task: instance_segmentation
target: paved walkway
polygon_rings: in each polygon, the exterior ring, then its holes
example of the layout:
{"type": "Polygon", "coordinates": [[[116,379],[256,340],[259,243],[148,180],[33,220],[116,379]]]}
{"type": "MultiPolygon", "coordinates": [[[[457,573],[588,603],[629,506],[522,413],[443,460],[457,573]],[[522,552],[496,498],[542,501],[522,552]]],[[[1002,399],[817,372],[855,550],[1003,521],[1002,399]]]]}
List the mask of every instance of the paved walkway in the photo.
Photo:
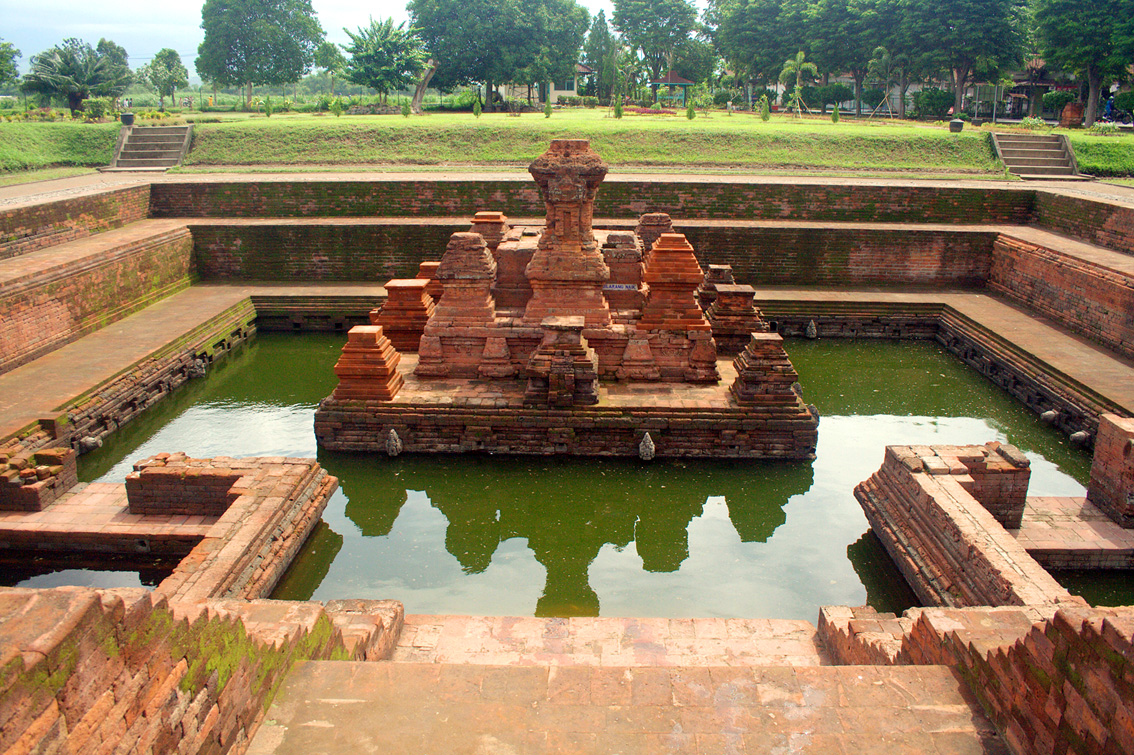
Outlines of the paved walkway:
{"type": "Polygon", "coordinates": [[[590,753],[607,755],[816,753],[824,755],[1008,753],[1006,747],[959,676],[944,666],[691,668],[514,667],[394,663],[304,662],[291,672],[247,750],[248,755],[286,755],[376,753],[414,753],[418,755],[562,755],[590,753]]]}
{"type": "Polygon", "coordinates": [[[551,618],[408,615],[393,657],[395,661],[434,663],[513,666],[536,665],[614,667],[737,666],[816,666],[828,663],[815,627],[808,621],[793,620],[697,618],[689,619],[594,617],[551,618]]]}
{"type": "Polygon", "coordinates": [[[1008,531],[1027,550],[1029,554],[1047,568],[1076,569],[1109,569],[1134,567],[1134,530],[1124,529],[1083,497],[1028,497],[1020,529],[1008,531]]]}

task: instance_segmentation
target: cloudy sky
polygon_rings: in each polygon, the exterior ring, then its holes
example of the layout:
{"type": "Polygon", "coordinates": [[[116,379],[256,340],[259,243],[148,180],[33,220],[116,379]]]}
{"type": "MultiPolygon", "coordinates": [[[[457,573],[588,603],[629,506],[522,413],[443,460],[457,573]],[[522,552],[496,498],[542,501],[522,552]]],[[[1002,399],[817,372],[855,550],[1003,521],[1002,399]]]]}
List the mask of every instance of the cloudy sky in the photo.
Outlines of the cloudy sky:
{"type": "MultiPolygon", "coordinates": [[[[192,77],[194,73],[193,62],[204,32],[200,29],[202,0],[177,1],[130,0],[0,0],[0,39],[14,44],[24,55],[18,62],[22,71],[26,71],[30,57],[51,47],[68,37],[76,37],[96,45],[100,38],[110,38],[127,50],[132,68],[144,65],[160,49],[168,47],[178,50],[192,77]]],[[[398,22],[406,19],[405,0],[378,0],[365,4],[350,0],[312,0],[313,7],[329,39],[334,42],[347,42],[342,27],[356,28],[366,23],[369,15],[379,19],[392,16],[398,22]]],[[[578,0],[593,14],[603,8],[609,20],[613,10],[609,0],[578,0]]]]}

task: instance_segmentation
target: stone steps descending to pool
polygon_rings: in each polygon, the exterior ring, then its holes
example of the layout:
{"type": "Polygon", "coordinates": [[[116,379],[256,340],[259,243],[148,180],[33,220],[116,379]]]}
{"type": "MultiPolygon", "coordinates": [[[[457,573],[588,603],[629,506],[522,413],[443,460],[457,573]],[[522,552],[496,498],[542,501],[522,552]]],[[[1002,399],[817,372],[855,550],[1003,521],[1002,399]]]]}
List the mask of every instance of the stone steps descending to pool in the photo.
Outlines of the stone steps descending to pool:
{"type": "Polygon", "coordinates": [[[246,751],[248,755],[377,752],[418,753],[758,753],[781,752],[846,753],[1008,753],[1004,743],[957,672],[943,666],[742,667],[702,666],[679,667],[497,666],[451,664],[326,662],[303,662],[292,671],[246,751]]]}
{"type": "Polygon", "coordinates": [[[393,655],[394,662],[490,665],[534,665],[623,667],[791,666],[796,667],[826,665],[828,661],[814,624],[802,620],[766,619],[584,617],[556,618],[408,615],[393,655]]]}

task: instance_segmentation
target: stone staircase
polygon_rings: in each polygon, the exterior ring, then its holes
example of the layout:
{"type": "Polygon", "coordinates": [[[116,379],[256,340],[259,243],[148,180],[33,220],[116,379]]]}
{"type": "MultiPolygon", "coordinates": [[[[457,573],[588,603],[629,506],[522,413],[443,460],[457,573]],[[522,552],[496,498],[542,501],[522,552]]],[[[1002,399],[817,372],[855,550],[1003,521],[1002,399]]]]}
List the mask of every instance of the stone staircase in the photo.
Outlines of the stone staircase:
{"type": "Polygon", "coordinates": [[[1065,136],[1059,135],[1000,134],[994,133],[993,138],[996,151],[1010,172],[1026,180],[1091,180],[1087,177],[1079,174],[1073,151],[1065,136]]]}
{"type": "Polygon", "coordinates": [[[408,616],[390,662],[317,661],[299,664],[291,673],[246,751],[250,755],[297,755],[365,752],[462,753],[757,753],[780,752],[847,753],[1008,753],[1002,739],[958,675],[946,666],[831,666],[814,626],[804,621],[748,619],[538,618],[450,616],[408,616]]]}
{"type": "Polygon", "coordinates": [[[193,125],[181,126],[161,126],[145,127],[133,126],[124,128],[125,137],[120,139],[116,156],[106,172],[135,171],[164,171],[180,164],[188,150],[191,141],[193,125]]]}

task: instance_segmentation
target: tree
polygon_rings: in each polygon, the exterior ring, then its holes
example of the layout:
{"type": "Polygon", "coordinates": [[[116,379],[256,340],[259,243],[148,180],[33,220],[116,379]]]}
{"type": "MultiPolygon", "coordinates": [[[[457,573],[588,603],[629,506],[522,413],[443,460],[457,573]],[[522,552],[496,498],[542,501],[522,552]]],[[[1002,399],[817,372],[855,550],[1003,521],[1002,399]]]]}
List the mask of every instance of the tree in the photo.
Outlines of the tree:
{"type": "Polygon", "coordinates": [[[801,117],[802,93],[802,81],[805,76],[810,79],[814,79],[819,74],[816,65],[810,62],[805,62],[805,53],[801,50],[792,58],[787,59],[784,63],[779,77],[780,83],[787,85],[794,79],[794,88],[791,94],[791,105],[795,110],[797,117],[801,117]]]}
{"type": "Polygon", "coordinates": [[[939,60],[942,68],[949,69],[954,91],[954,115],[962,112],[965,87],[979,74],[995,75],[998,70],[1020,65],[1023,36],[1022,16],[1026,0],[911,0],[907,6],[910,37],[922,40],[939,60]]]}
{"type": "Polygon", "coordinates": [[[818,66],[825,74],[849,71],[854,79],[854,92],[856,115],[861,115],[863,83],[868,71],[868,64],[883,25],[892,23],[892,19],[880,20],[876,4],[868,0],[816,0],[808,7],[806,32],[808,45],[818,66]]]}
{"type": "Polygon", "coordinates": [[[155,55],[151,62],[138,71],[138,77],[154,88],[159,96],[159,106],[164,108],[164,98],[168,96],[173,100],[178,89],[184,87],[188,84],[188,73],[177,52],[169,48],[164,48],[155,55]]]}
{"type": "Polygon", "coordinates": [[[1035,21],[1046,61],[1081,76],[1088,83],[1088,97],[1084,114],[1086,127],[1093,125],[1097,116],[1101,88],[1104,81],[1123,75],[1126,67],[1131,61],[1130,51],[1125,49],[1121,40],[1122,22],[1134,12],[1134,3],[1129,0],[1034,0],[1035,21]]]}
{"type": "Polygon", "coordinates": [[[22,86],[26,91],[65,98],[72,115],[83,110],[83,100],[93,96],[119,97],[131,83],[131,75],[128,69],[121,61],[126,55],[101,54],[89,44],[74,38],[68,38],[60,45],[33,57],[30,62],[30,71],[24,78],[22,86]]]}
{"type": "Polygon", "coordinates": [[[495,108],[495,84],[545,74],[565,77],[572,74],[589,20],[587,12],[573,0],[410,0],[407,6],[412,22],[437,66],[433,81],[441,90],[468,83],[485,83],[490,108],[495,108]]]}
{"type": "Polygon", "coordinates": [[[330,77],[330,93],[334,96],[334,79],[335,75],[342,72],[346,65],[346,60],[341,51],[339,46],[328,41],[322,41],[315,50],[313,61],[315,66],[326,71],[330,77]]]}
{"type": "Polygon", "coordinates": [[[351,42],[343,48],[349,54],[343,74],[351,82],[371,88],[386,99],[389,91],[404,89],[414,82],[424,65],[427,56],[421,41],[415,34],[413,28],[406,28],[404,23],[394,26],[392,18],[379,22],[371,18],[368,27],[360,27],[356,33],[343,28],[351,42]]]}
{"type": "Polygon", "coordinates": [[[199,47],[196,68],[202,78],[224,85],[246,87],[246,102],[250,103],[253,85],[281,85],[295,82],[312,67],[315,50],[323,38],[323,31],[315,17],[310,0],[205,0],[202,10],[202,27],[205,33],[204,40],[199,47]]]}
{"type": "MultiPolygon", "coordinates": [[[[706,14],[707,20],[715,20],[717,24],[715,35],[718,46],[723,56],[744,80],[766,86],[777,81],[786,57],[803,48],[802,34],[804,9],[803,0],[717,0],[715,12],[706,14]]],[[[714,11],[714,5],[710,3],[710,11],[714,11]]]]}
{"type": "Polygon", "coordinates": [[[601,99],[606,100],[610,98],[615,79],[613,54],[616,44],[614,37],[610,30],[603,10],[599,10],[592,23],[583,47],[583,62],[595,71],[596,95],[601,99]]]}
{"type": "Polygon", "coordinates": [[[0,86],[16,81],[18,76],[18,72],[15,61],[22,56],[20,50],[16,49],[12,43],[0,41],[0,86]]]}
{"type": "Polygon", "coordinates": [[[707,83],[713,81],[718,72],[720,65],[720,57],[714,45],[706,39],[693,37],[680,44],[674,54],[672,70],[679,75],[697,83],[707,83]]]}
{"type": "Polygon", "coordinates": [[[678,47],[688,39],[695,26],[697,15],[695,7],[687,0],[614,0],[613,23],[632,47],[640,51],[649,71],[652,80],[656,80],[672,66],[673,57],[678,47]]]}

